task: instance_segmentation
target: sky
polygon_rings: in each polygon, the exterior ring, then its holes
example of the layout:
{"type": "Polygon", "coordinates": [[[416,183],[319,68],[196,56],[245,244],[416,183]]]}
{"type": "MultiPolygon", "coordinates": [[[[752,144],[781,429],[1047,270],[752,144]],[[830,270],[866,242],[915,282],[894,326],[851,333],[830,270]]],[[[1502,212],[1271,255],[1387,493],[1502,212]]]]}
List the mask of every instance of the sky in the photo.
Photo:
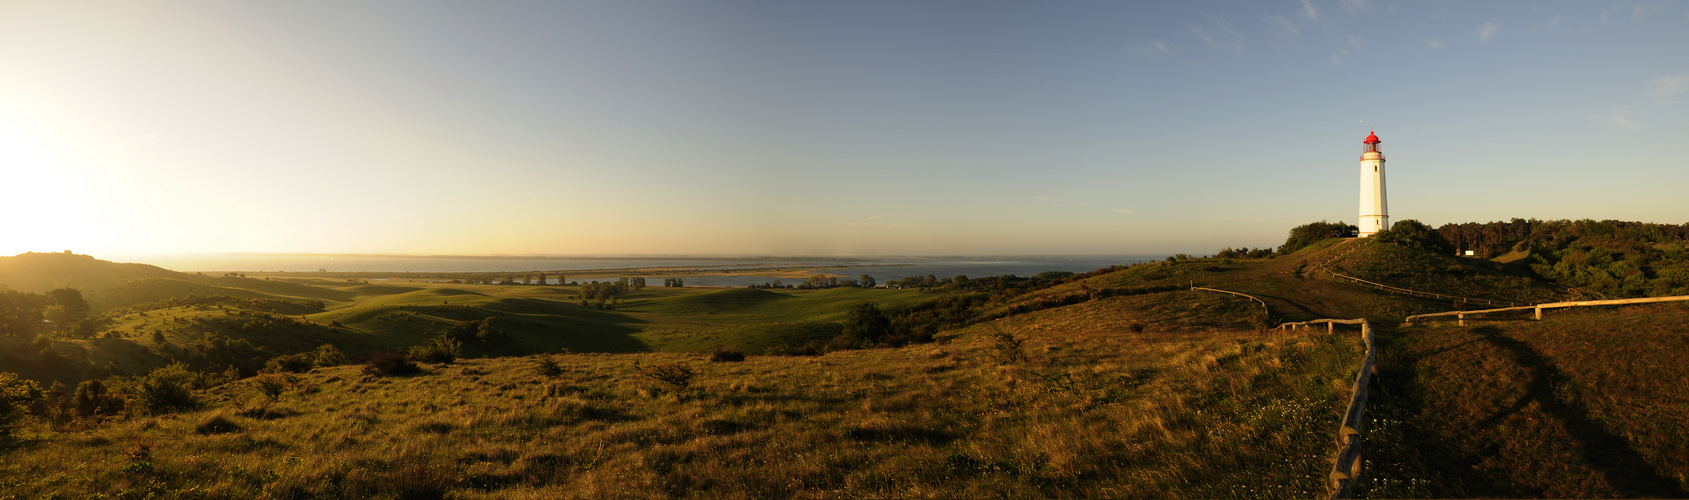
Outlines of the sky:
{"type": "Polygon", "coordinates": [[[1356,223],[1361,140],[1372,130],[1384,141],[1390,219],[1440,224],[1530,218],[1689,223],[1689,161],[1677,150],[1689,132],[1689,1],[1630,2],[1276,1],[1203,2],[787,1],[154,1],[0,0],[0,255],[69,250],[104,258],[158,254],[238,252],[566,255],[645,254],[936,255],[1212,253],[1221,247],[1275,247],[1293,226],[1321,220],[1356,223]]]}

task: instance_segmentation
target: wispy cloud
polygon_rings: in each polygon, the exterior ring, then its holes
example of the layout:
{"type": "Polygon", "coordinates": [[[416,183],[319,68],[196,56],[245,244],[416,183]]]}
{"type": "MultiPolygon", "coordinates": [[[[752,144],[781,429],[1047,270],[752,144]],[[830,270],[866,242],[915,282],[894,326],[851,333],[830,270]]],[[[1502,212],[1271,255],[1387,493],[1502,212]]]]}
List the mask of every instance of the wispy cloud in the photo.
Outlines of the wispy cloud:
{"type": "Polygon", "coordinates": [[[1545,28],[1551,29],[1557,26],[1561,20],[1562,16],[1558,14],[1545,23],[1545,28]]]}
{"type": "Polygon", "coordinates": [[[1110,211],[1126,215],[1132,215],[1137,213],[1132,210],[1123,209],[1115,208],[1111,208],[1110,211]]]}
{"type": "Polygon", "coordinates": [[[1652,86],[1648,92],[1650,96],[1668,104],[1682,102],[1681,95],[1689,90],[1689,73],[1658,78],[1650,82],[1652,86]]]}
{"type": "Polygon", "coordinates": [[[1302,0],[1302,6],[1298,14],[1301,17],[1317,23],[1320,19],[1320,13],[1312,4],[1309,0],[1302,0]]]}
{"type": "Polygon", "coordinates": [[[1300,30],[1295,23],[1281,15],[1264,15],[1270,32],[1281,38],[1295,38],[1300,36],[1300,30]]]}
{"type": "Polygon", "coordinates": [[[1607,113],[1589,113],[1588,118],[1593,124],[1618,130],[1633,131],[1643,128],[1629,119],[1630,106],[1620,106],[1607,113]]]}
{"type": "Polygon", "coordinates": [[[1211,26],[1192,26],[1189,31],[1199,40],[1218,50],[1237,56],[1242,56],[1244,51],[1244,45],[1242,37],[1238,32],[1230,27],[1228,22],[1222,17],[1210,17],[1211,26]]]}
{"type": "Polygon", "coordinates": [[[1168,42],[1156,40],[1145,45],[1139,46],[1133,50],[1141,56],[1150,59],[1162,59],[1171,55],[1174,46],[1168,42]]]}
{"type": "Polygon", "coordinates": [[[1499,25],[1497,21],[1491,21],[1478,26],[1476,30],[1476,35],[1481,42],[1486,42],[1494,38],[1498,35],[1499,25]]]}

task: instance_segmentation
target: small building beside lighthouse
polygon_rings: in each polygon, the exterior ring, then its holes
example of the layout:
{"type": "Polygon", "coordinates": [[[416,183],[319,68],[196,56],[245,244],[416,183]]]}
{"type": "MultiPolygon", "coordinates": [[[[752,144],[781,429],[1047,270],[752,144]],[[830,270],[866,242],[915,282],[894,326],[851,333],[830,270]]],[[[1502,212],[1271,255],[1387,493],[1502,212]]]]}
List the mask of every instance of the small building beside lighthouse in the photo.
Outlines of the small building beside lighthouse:
{"type": "Polygon", "coordinates": [[[1389,228],[1389,220],[1386,199],[1385,170],[1385,157],[1379,148],[1380,140],[1375,133],[1369,133],[1363,144],[1363,153],[1360,159],[1360,191],[1358,233],[1360,237],[1367,237],[1389,228]]]}

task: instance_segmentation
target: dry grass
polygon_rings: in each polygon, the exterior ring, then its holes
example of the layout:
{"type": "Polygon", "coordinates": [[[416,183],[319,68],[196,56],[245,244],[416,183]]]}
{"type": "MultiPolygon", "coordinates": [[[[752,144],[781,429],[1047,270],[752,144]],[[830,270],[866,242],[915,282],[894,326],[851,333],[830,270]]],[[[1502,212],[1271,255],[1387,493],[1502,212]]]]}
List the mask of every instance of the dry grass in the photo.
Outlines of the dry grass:
{"type": "Polygon", "coordinates": [[[1553,497],[1686,496],[1689,489],[1689,392],[1682,389],[1689,372],[1682,356],[1689,348],[1689,310],[1680,305],[1653,305],[1611,309],[1592,309],[1555,313],[1543,321],[1496,322],[1468,328],[1446,325],[1405,329],[1387,336],[1375,405],[1368,415],[1390,415],[1374,422],[1371,492],[1380,497],[1539,496],[1553,497]]]}
{"type": "Polygon", "coordinates": [[[411,377],[372,377],[347,366],[301,374],[297,386],[270,405],[247,383],[214,388],[204,411],[111,422],[75,432],[28,428],[0,464],[0,497],[81,496],[340,497],[817,497],[1305,497],[1319,494],[1341,405],[1360,347],[1353,335],[1130,331],[1131,312],[1094,302],[1018,316],[948,333],[949,342],[896,349],[840,352],[813,358],[751,357],[740,363],[711,363],[701,354],[643,353],[557,356],[562,373],[554,377],[536,374],[534,357],[479,359],[429,367],[411,377]],[[1003,366],[990,357],[998,332],[1021,338],[1025,360],[1003,366]],[[697,375],[684,389],[648,377],[650,366],[682,363],[697,375]]]}

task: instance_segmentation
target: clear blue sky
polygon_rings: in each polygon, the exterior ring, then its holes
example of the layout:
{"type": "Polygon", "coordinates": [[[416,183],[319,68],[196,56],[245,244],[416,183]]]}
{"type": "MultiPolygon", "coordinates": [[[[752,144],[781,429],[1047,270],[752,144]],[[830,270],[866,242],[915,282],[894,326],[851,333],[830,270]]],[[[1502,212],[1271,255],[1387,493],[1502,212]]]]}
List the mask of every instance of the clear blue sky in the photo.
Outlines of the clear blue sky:
{"type": "Polygon", "coordinates": [[[814,255],[945,254],[1210,253],[1221,246],[1273,246],[1298,223],[1356,219],[1359,145],[1370,129],[1384,139],[1391,217],[1437,224],[1522,217],[1689,222],[1689,162],[1680,151],[1689,123],[1689,2],[872,2],[682,2],[174,1],[90,2],[0,0],[0,162],[6,223],[0,253],[69,250],[101,256],[155,253],[268,251],[457,254],[761,253],[814,255]]]}

